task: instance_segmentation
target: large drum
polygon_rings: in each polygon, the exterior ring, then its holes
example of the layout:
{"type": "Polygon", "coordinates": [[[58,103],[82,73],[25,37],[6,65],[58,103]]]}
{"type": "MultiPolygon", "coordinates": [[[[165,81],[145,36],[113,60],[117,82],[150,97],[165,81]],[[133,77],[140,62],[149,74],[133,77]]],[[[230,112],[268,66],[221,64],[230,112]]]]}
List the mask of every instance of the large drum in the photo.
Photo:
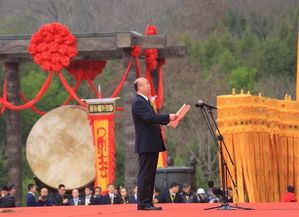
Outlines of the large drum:
{"type": "Polygon", "coordinates": [[[45,184],[53,188],[57,188],[59,184],[64,184],[69,191],[70,189],[83,187],[89,184],[94,180],[95,174],[95,150],[93,145],[92,132],[87,117],[87,112],[85,108],[80,106],[63,106],[50,111],[40,118],[33,127],[27,139],[26,154],[30,167],[39,180],[45,184]]]}

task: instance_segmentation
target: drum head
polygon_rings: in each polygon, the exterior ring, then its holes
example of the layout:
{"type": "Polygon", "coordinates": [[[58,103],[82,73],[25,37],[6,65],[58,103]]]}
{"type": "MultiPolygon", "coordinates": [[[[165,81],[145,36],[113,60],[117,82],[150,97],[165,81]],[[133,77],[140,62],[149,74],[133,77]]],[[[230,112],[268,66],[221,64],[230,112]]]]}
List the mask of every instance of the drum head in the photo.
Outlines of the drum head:
{"type": "Polygon", "coordinates": [[[53,188],[57,188],[59,184],[64,184],[68,190],[75,188],[83,187],[89,184],[94,180],[95,174],[95,150],[93,144],[92,131],[87,118],[87,113],[85,108],[80,106],[63,106],[50,111],[40,118],[33,127],[27,139],[26,154],[29,165],[35,175],[45,184],[53,188]]]}

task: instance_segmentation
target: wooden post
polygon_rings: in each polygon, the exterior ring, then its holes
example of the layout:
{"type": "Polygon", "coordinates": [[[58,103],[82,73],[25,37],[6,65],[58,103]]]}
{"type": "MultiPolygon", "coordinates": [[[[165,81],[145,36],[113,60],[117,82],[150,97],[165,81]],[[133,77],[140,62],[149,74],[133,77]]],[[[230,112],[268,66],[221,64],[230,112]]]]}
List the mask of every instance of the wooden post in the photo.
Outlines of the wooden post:
{"type": "MultiPolygon", "coordinates": [[[[135,143],[135,131],[132,116],[131,109],[131,105],[134,98],[136,94],[134,90],[133,85],[136,75],[134,68],[133,67],[128,76],[123,88],[124,98],[124,140],[125,162],[125,185],[130,193],[137,182],[137,175],[139,167],[138,166],[138,154],[134,153],[135,143]]],[[[130,53],[128,52],[124,58],[125,59],[129,57],[130,53]]]]}
{"type": "MultiPolygon", "coordinates": [[[[16,206],[21,206],[22,202],[22,184],[21,179],[22,171],[21,167],[22,147],[21,137],[20,118],[20,111],[14,111],[7,109],[6,112],[6,135],[7,139],[6,144],[6,153],[8,164],[8,184],[15,184],[16,188],[16,206]]],[[[7,62],[5,63],[7,70],[7,97],[8,101],[15,105],[19,105],[20,101],[19,92],[20,88],[20,84],[18,68],[18,62],[7,62]]]]}

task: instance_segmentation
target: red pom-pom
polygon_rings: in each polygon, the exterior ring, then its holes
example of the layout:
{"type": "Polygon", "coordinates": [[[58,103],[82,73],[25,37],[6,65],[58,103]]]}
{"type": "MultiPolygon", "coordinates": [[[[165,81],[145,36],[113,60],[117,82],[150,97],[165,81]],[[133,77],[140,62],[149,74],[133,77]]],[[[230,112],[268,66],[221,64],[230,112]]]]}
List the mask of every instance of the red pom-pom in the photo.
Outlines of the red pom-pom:
{"type": "Polygon", "coordinates": [[[62,68],[67,66],[70,64],[70,60],[77,55],[78,52],[76,46],[76,39],[68,29],[68,28],[63,25],[59,23],[44,24],[36,33],[31,36],[30,44],[28,48],[29,53],[32,55],[35,63],[41,65],[42,69],[48,71],[52,71],[59,72],[62,68]]]}

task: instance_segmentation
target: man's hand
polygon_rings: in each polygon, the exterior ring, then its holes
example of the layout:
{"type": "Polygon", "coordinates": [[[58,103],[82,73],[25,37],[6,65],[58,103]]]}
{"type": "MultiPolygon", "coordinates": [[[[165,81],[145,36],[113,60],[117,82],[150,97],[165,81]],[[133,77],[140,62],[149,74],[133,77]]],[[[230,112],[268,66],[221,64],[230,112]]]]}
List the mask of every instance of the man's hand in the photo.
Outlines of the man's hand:
{"type": "Polygon", "coordinates": [[[68,199],[64,199],[63,202],[65,204],[69,203],[68,202],[68,199]]]}
{"type": "Polygon", "coordinates": [[[178,115],[174,114],[169,114],[170,121],[175,121],[178,117],[178,115]]]}

